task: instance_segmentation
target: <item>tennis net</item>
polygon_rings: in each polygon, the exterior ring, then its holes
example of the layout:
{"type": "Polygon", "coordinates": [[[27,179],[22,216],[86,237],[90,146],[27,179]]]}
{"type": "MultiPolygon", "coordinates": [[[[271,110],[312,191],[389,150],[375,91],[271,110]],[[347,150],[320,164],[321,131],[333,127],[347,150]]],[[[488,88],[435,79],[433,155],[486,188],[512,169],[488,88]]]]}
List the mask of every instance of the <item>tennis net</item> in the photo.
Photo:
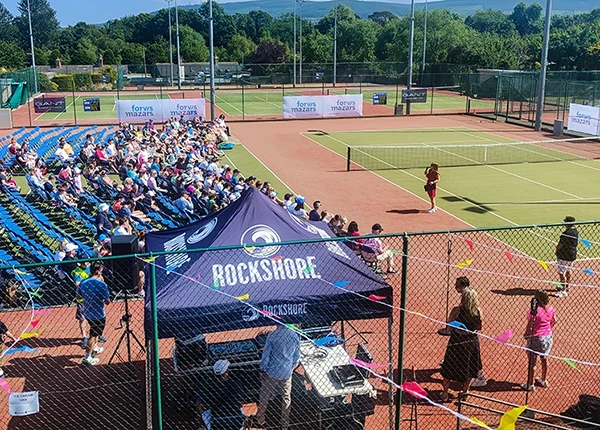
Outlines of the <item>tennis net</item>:
{"type": "Polygon", "coordinates": [[[347,171],[354,170],[379,170],[425,168],[433,162],[437,162],[442,167],[454,167],[484,165],[536,163],[583,160],[600,158],[600,145],[597,141],[586,138],[558,139],[527,142],[457,145],[429,145],[425,144],[417,145],[389,146],[347,146],[347,171]]]}

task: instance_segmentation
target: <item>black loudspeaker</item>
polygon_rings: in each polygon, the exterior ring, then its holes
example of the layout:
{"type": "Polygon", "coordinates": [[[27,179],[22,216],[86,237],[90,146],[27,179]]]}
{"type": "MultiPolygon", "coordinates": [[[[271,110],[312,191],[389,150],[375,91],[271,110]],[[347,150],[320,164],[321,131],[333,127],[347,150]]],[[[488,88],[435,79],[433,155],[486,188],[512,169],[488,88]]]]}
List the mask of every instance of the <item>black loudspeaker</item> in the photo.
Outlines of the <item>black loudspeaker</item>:
{"type": "MultiPolygon", "coordinates": [[[[126,258],[112,260],[113,274],[113,288],[117,291],[137,290],[137,286],[139,279],[139,271],[141,266],[136,257],[126,258]]],[[[122,235],[118,236],[113,236],[111,242],[113,256],[130,255],[138,253],[138,237],[135,235],[122,235]]]]}

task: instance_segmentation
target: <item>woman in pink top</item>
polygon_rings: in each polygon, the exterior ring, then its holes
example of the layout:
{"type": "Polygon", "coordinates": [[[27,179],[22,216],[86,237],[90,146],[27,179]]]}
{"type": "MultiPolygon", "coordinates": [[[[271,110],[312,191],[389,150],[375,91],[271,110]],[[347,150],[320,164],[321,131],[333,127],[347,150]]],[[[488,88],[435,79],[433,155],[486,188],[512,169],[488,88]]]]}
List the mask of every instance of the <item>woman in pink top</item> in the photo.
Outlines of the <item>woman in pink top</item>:
{"type": "Polygon", "coordinates": [[[555,311],[553,307],[549,305],[549,296],[544,290],[535,291],[535,298],[538,303],[537,313],[532,316],[531,309],[527,315],[528,321],[524,337],[527,341],[527,348],[535,352],[527,352],[532,355],[529,364],[531,368],[528,373],[529,379],[526,383],[520,384],[521,388],[528,391],[535,391],[533,380],[536,361],[539,355],[541,363],[541,378],[535,378],[535,384],[546,389],[549,385],[547,378],[547,361],[546,356],[550,353],[553,341],[552,330],[556,322],[555,311]]]}

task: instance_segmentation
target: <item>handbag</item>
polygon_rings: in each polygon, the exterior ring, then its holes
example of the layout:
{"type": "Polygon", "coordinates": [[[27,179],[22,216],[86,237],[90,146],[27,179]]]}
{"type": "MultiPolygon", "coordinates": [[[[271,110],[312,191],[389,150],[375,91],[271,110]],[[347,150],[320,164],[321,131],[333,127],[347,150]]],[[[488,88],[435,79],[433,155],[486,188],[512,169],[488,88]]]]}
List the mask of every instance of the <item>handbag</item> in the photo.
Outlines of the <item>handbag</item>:
{"type": "Polygon", "coordinates": [[[434,183],[429,183],[424,185],[424,190],[427,192],[432,191],[436,188],[434,183]]]}

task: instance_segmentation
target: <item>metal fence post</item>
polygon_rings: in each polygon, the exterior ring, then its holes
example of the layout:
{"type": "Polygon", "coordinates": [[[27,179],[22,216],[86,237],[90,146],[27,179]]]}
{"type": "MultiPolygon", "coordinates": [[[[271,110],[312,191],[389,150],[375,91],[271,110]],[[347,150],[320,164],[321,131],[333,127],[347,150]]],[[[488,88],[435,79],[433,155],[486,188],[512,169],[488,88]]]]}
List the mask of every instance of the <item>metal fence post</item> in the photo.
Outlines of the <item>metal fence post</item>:
{"type": "MultiPolygon", "coordinates": [[[[399,320],[399,343],[397,367],[397,375],[396,384],[401,385],[403,381],[403,367],[404,345],[404,339],[406,320],[406,312],[403,310],[406,309],[407,287],[408,256],[409,248],[409,237],[406,233],[403,237],[402,260],[401,296],[400,301],[400,306],[401,308],[399,320]]],[[[396,397],[396,413],[395,430],[400,430],[401,423],[402,391],[397,388],[396,397]]]]}
{"type": "Polygon", "coordinates": [[[73,101],[74,119],[74,124],[77,125],[76,107],[75,92],[75,88],[73,85],[72,95],[73,101]]]}
{"type": "Polygon", "coordinates": [[[151,273],[150,271],[150,284],[151,306],[152,314],[153,336],[153,346],[152,350],[154,365],[156,392],[156,408],[157,430],[163,430],[162,411],[161,386],[160,369],[160,362],[158,345],[159,341],[158,330],[158,324],[156,286],[156,266],[150,262],[151,273]]]}
{"type": "Polygon", "coordinates": [[[241,87],[241,94],[242,112],[242,119],[245,120],[245,93],[244,88],[245,86],[243,81],[242,80],[241,87]]]}

